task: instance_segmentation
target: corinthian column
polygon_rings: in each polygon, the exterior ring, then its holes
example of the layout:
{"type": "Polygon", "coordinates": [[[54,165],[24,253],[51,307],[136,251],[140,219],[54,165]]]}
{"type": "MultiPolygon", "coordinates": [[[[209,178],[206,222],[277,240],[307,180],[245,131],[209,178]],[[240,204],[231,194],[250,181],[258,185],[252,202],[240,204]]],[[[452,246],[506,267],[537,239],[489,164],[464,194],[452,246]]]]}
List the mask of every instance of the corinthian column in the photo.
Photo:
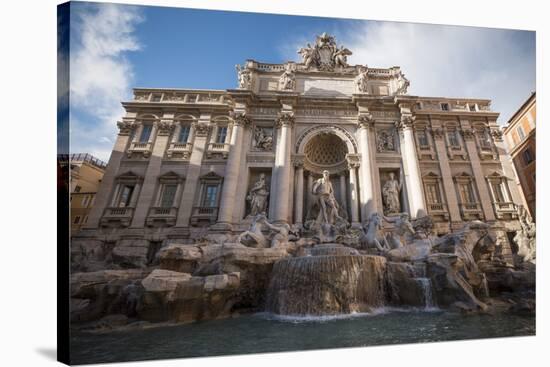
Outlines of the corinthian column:
{"type": "Polygon", "coordinates": [[[226,166],[219,212],[218,221],[216,227],[220,229],[232,230],[233,214],[235,209],[237,188],[239,181],[239,169],[241,162],[241,154],[243,143],[243,129],[251,123],[244,110],[233,114],[233,124],[229,149],[229,155],[226,166]]]}
{"type": "Polygon", "coordinates": [[[279,138],[277,142],[274,171],[275,182],[276,184],[274,188],[275,201],[274,221],[280,223],[287,223],[289,215],[289,196],[290,174],[290,156],[291,148],[290,144],[292,127],[294,122],[294,117],[292,112],[283,112],[279,114],[276,126],[280,131],[279,138]]]}
{"type": "Polygon", "coordinates": [[[370,149],[370,141],[369,137],[370,131],[374,124],[374,120],[370,113],[363,113],[358,116],[359,136],[359,142],[361,155],[360,174],[361,194],[360,199],[362,220],[365,222],[375,209],[373,183],[372,178],[372,173],[370,149]]]}
{"type": "Polygon", "coordinates": [[[359,226],[359,203],[358,196],[357,173],[356,175],[357,168],[361,166],[357,161],[348,157],[348,165],[350,186],[349,189],[350,193],[350,197],[351,209],[350,207],[351,215],[351,220],[352,226],[359,226]]]}
{"type": "Polygon", "coordinates": [[[297,225],[301,227],[303,220],[303,203],[304,199],[303,192],[304,185],[303,170],[303,157],[295,157],[294,161],[295,171],[295,193],[294,210],[295,216],[294,220],[297,225]]]}
{"type": "Polygon", "coordinates": [[[413,124],[415,117],[409,112],[405,112],[403,106],[401,109],[401,120],[396,123],[396,128],[402,131],[402,147],[401,151],[404,171],[405,181],[407,189],[409,206],[412,218],[421,217],[426,215],[426,209],[419,166],[417,158],[413,128],[413,124]]]}

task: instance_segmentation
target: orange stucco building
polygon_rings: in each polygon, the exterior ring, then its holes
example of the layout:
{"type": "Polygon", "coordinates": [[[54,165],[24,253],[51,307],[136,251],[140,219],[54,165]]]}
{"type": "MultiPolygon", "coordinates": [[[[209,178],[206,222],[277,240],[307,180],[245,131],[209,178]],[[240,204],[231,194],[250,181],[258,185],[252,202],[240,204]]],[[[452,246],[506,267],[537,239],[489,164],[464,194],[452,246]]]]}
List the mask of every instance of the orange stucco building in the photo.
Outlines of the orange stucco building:
{"type": "Polygon", "coordinates": [[[532,93],[531,95],[516,112],[511,118],[504,129],[505,140],[508,146],[510,155],[516,172],[516,179],[519,190],[523,197],[524,204],[535,221],[536,207],[536,93],[532,93]]]}

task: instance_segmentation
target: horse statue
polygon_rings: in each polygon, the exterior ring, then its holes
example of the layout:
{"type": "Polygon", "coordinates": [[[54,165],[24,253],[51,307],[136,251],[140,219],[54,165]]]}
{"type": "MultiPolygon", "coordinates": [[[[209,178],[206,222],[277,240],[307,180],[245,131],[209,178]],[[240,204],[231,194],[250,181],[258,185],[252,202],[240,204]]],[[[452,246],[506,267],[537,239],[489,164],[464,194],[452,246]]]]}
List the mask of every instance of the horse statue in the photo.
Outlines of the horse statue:
{"type": "Polygon", "coordinates": [[[264,213],[260,213],[253,217],[253,219],[249,229],[241,233],[238,237],[236,242],[244,245],[248,247],[263,248],[269,247],[268,239],[262,232],[263,226],[266,221],[266,217],[264,213]]]}
{"type": "Polygon", "coordinates": [[[363,235],[360,239],[360,243],[363,248],[370,247],[376,247],[380,252],[385,253],[389,250],[386,241],[382,240],[383,245],[382,245],[378,235],[380,229],[382,229],[382,218],[379,213],[374,213],[369,216],[367,223],[365,225],[366,229],[363,230],[363,235]]]}

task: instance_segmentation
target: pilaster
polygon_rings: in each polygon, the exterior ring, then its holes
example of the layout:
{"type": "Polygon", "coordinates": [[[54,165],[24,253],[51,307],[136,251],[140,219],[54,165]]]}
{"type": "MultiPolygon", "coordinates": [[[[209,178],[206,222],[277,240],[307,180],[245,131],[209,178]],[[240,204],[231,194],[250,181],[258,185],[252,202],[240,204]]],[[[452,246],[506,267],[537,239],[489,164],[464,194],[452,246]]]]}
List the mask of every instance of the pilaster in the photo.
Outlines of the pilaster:
{"type": "Polygon", "coordinates": [[[143,185],[140,191],[131,225],[132,228],[141,228],[145,226],[145,221],[153,201],[159,175],[161,170],[162,160],[168,144],[170,136],[174,128],[173,117],[174,119],[174,113],[165,113],[162,119],[156,122],[150,137],[150,141],[154,141],[153,146],[145,174],[143,185]],[[152,135],[156,133],[156,138],[152,135]]]}
{"type": "Polygon", "coordinates": [[[103,176],[101,184],[96,195],[94,204],[89,215],[87,223],[84,227],[89,229],[98,228],[100,220],[108,204],[110,195],[115,185],[116,176],[119,172],[121,161],[129,144],[130,136],[137,126],[134,119],[135,115],[133,114],[127,114],[127,116],[117,123],[119,129],[119,133],[114,146],[105,172],[103,176]]]}
{"type": "Polygon", "coordinates": [[[463,138],[470,161],[471,166],[476,183],[476,185],[484,216],[486,221],[495,221],[495,216],[492,204],[492,200],[488,188],[484,173],[480,161],[477,149],[474,135],[470,133],[471,131],[471,127],[469,121],[463,118],[460,118],[460,122],[463,133],[463,138]]]}
{"type": "Polygon", "coordinates": [[[461,218],[459,206],[451,170],[445,144],[445,137],[443,129],[439,124],[432,120],[432,134],[434,138],[435,149],[438,157],[439,165],[444,192],[451,223],[461,223],[462,219],[461,218]]]}
{"type": "Polygon", "coordinates": [[[195,199],[203,157],[206,149],[208,135],[211,129],[211,114],[202,114],[197,122],[192,124],[193,138],[193,145],[186,176],[184,186],[179,203],[176,223],[176,227],[188,227],[193,209],[196,203],[195,199]]]}

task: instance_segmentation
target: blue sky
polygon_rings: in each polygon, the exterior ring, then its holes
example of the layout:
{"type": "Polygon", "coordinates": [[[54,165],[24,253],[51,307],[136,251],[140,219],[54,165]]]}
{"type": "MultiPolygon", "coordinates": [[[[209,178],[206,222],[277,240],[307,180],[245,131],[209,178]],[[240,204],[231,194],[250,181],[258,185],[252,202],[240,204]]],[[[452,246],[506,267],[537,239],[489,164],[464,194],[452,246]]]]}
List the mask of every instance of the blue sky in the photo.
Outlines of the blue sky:
{"type": "Polygon", "coordinates": [[[408,91],[411,95],[483,98],[493,99],[493,110],[501,112],[499,123],[503,124],[535,88],[535,32],[405,23],[214,11],[148,6],[133,6],[72,2],[71,7],[70,104],[71,130],[71,151],[91,153],[107,161],[117,133],[116,122],[124,114],[119,102],[131,99],[131,87],[164,87],[210,89],[226,89],[236,87],[235,65],[249,59],[277,63],[299,59],[296,50],[325,31],[336,36],[338,44],[343,44],[354,53],[348,60],[351,64],[366,64],[372,67],[400,66],[412,84],[408,91]]]}

